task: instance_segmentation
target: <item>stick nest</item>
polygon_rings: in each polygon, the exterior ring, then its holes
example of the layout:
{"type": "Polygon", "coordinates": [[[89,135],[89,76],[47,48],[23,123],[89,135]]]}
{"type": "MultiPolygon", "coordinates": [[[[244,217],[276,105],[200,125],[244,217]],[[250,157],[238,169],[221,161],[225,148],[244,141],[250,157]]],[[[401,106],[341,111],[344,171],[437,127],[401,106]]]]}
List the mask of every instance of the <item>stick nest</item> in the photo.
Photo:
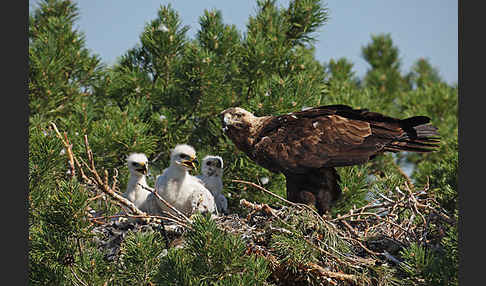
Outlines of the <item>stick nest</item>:
{"type": "MultiPolygon", "coordinates": [[[[272,273],[270,282],[279,285],[387,285],[393,282],[408,265],[401,260],[399,252],[413,243],[430,248],[437,248],[445,232],[446,227],[457,223],[441,207],[430,193],[428,185],[418,190],[412,185],[406,182],[401,186],[383,193],[363,207],[351,209],[348,213],[332,218],[318,215],[316,211],[308,206],[290,202],[254,183],[240,180],[233,181],[249,185],[280,199],[281,203],[271,206],[241,199],[240,204],[246,213],[214,216],[213,219],[221,230],[239,236],[247,245],[246,253],[264,257],[269,263],[272,273]]],[[[122,240],[128,231],[163,231],[167,247],[184,247],[184,235],[186,230],[191,228],[191,218],[176,216],[151,216],[139,210],[130,202],[115,192],[117,171],[115,170],[110,185],[107,170],[103,172],[104,176],[100,176],[95,168],[94,159],[85,135],[87,162],[74,155],[66,134],[62,136],[52,122],[53,128],[67,150],[68,167],[73,178],[77,176],[93,193],[93,200],[100,200],[110,198],[112,202],[121,206],[126,212],[113,216],[102,216],[91,209],[87,209],[87,218],[97,225],[93,228],[99,246],[104,249],[108,260],[116,260],[122,240]]]]}

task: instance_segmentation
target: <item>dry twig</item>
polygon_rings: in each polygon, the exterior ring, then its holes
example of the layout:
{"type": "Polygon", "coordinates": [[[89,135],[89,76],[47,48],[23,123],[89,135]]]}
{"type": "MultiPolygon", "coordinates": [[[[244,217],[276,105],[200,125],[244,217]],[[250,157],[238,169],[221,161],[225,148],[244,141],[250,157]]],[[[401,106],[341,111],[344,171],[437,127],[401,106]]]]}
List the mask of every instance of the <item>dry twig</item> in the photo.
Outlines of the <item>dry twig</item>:
{"type": "Polygon", "coordinates": [[[309,210],[315,214],[317,218],[324,222],[323,218],[316,212],[316,210],[309,206],[305,204],[296,203],[289,201],[278,195],[256,184],[255,183],[242,180],[233,179],[230,181],[237,183],[241,183],[250,185],[274,197],[279,199],[292,206],[299,208],[305,208],[309,210]]]}
{"type": "Polygon", "coordinates": [[[174,207],[159,195],[155,190],[156,189],[148,188],[140,184],[138,185],[151,192],[157,199],[163,203],[170,209],[185,220],[185,221],[190,223],[191,221],[188,217],[174,207]]]}
{"type": "MultiPolygon", "coordinates": [[[[150,221],[151,217],[139,209],[129,200],[120,195],[115,190],[118,176],[118,172],[115,168],[112,178],[112,185],[109,184],[109,175],[106,169],[103,173],[104,175],[102,179],[95,167],[94,157],[88,141],[87,135],[84,135],[84,139],[85,151],[88,158],[88,162],[85,162],[81,157],[80,160],[89,172],[89,176],[84,172],[82,166],[77,159],[72,151],[72,146],[69,142],[66,133],[63,139],[54,122],[51,122],[52,128],[55,130],[58,137],[63,143],[66,148],[69,160],[70,169],[72,169],[71,174],[74,178],[75,171],[74,166],[76,165],[80,171],[79,173],[86,184],[93,185],[102,190],[104,194],[108,194],[116,203],[121,205],[135,215],[132,216],[148,222],[150,221]]],[[[168,239],[165,230],[165,226],[162,220],[161,221],[164,236],[166,240],[166,244],[168,245],[168,239]]],[[[177,223],[186,227],[188,225],[177,220],[177,223]]],[[[90,219],[98,223],[95,217],[90,219]]],[[[97,198],[104,198],[104,196],[100,196],[97,198]]],[[[171,221],[171,218],[167,219],[171,221]]]]}
{"type": "Polygon", "coordinates": [[[66,151],[66,153],[68,157],[68,163],[70,168],[70,172],[71,178],[74,178],[76,173],[75,172],[74,156],[72,152],[72,145],[69,141],[67,137],[67,133],[65,131],[64,133],[64,137],[62,136],[54,122],[51,122],[51,125],[55,132],[57,137],[60,139],[63,144],[66,151]]]}

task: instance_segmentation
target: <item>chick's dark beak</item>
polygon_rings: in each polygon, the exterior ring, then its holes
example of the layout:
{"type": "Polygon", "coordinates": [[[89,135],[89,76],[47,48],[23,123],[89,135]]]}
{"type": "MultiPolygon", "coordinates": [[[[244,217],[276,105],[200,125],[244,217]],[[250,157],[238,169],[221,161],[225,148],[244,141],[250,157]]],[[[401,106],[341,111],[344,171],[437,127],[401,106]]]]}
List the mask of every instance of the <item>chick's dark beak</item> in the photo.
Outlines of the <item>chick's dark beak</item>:
{"type": "Polygon", "coordinates": [[[222,164],[221,160],[218,159],[216,162],[217,162],[216,165],[217,168],[222,168],[222,164]]]}

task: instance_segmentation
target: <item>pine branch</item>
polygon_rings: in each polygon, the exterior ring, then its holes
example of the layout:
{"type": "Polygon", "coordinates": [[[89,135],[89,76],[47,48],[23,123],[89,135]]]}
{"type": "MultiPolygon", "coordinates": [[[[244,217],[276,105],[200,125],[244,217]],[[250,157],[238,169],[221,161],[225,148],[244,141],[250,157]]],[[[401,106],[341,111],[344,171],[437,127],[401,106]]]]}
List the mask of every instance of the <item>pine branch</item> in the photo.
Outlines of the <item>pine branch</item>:
{"type": "Polygon", "coordinates": [[[76,280],[77,281],[82,285],[84,286],[88,286],[88,284],[81,280],[76,274],[73,268],[71,267],[69,267],[70,270],[73,276],[76,280]]]}

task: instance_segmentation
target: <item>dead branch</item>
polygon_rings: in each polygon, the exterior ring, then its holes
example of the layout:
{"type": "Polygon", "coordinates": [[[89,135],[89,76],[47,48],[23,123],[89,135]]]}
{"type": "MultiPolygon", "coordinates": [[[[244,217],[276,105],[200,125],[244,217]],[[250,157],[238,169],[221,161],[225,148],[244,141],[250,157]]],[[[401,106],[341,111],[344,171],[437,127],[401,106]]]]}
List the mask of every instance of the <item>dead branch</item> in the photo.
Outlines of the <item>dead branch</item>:
{"type": "Polygon", "coordinates": [[[244,199],[241,199],[239,204],[247,208],[251,208],[254,211],[262,211],[267,214],[271,216],[275,216],[276,210],[272,208],[266,204],[260,204],[252,203],[244,199]]]}
{"type": "Polygon", "coordinates": [[[232,179],[231,181],[237,183],[241,183],[250,185],[274,197],[279,199],[292,206],[294,206],[298,208],[305,208],[309,210],[315,214],[317,218],[323,222],[324,222],[324,220],[316,211],[316,210],[305,204],[296,203],[289,201],[278,195],[256,184],[252,182],[245,181],[236,179],[232,179]]]}
{"type": "Polygon", "coordinates": [[[354,275],[330,271],[315,263],[310,262],[310,263],[306,264],[308,265],[310,269],[309,270],[319,274],[319,275],[331,278],[338,279],[343,281],[346,280],[355,283],[357,279],[358,278],[354,275]]]}
{"type": "Polygon", "coordinates": [[[183,223],[178,220],[163,216],[148,215],[142,216],[143,215],[122,214],[118,214],[116,215],[93,217],[89,218],[89,220],[99,222],[99,220],[104,220],[124,217],[136,219],[143,219],[145,218],[149,220],[153,220],[155,219],[160,221],[161,220],[165,220],[170,221],[185,228],[191,228],[190,225],[183,223]]]}
{"type": "Polygon", "coordinates": [[[112,178],[113,180],[112,184],[111,189],[115,191],[116,189],[118,174],[118,170],[116,169],[114,169],[114,174],[112,178]]]}
{"type": "MultiPolygon", "coordinates": [[[[140,184],[138,185],[151,192],[157,199],[163,203],[170,209],[185,220],[185,221],[190,223],[191,221],[188,217],[174,207],[159,195],[155,190],[156,189],[149,188],[140,184]]],[[[167,214],[169,214],[168,211],[167,214]]]]}
{"type": "Polygon", "coordinates": [[[70,172],[71,178],[75,178],[75,174],[74,157],[72,151],[72,145],[69,141],[67,137],[67,133],[65,131],[64,134],[64,139],[63,137],[57,128],[57,127],[54,122],[51,122],[51,125],[55,132],[57,137],[60,139],[64,146],[68,159],[68,163],[70,168],[70,172]]]}
{"type": "MultiPolygon", "coordinates": [[[[309,239],[302,235],[294,232],[290,230],[282,228],[273,228],[274,231],[278,231],[282,233],[289,234],[296,236],[300,239],[302,239],[307,242],[307,244],[314,248],[318,251],[325,255],[333,257],[338,263],[353,267],[350,264],[343,261],[335,254],[325,250],[310,241],[309,239]]],[[[284,224],[288,225],[288,223],[281,219],[277,214],[277,210],[273,209],[265,204],[260,204],[252,203],[244,199],[240,200],[240,205],[249,208],[253,210],[253,212],[259,211],[263,211],[266,213],[276,217],[284,224]],[[264,210],[267,209],[268,213],[264,210]]],[[[325,223],[329,225],[331,223],[325,223]]],[[[269,228],[272,229],[272,227],[269,228]]]]}
{"type": "MultiPolygon", "coordinates": [[[[99,189],[116,201],[119,202],[126,207],[133,213],[142,216],[146,216],[146,214],[140,210],[129,200],[116,193],[108,183],[108,174],[105,169],[104,176],[104,181],[100,176],[96,170],[94,161],[93,154],[89,146],[87,135],[84,135],[84,140],[86,153],[88,157],[89,165],[81,159],[81,160],[88,170],[91,176],[89,177],[83,172],[80,171],[82,179],[87,183],[93,184],[99,189]]],[[[70,167],[74,168],[76,160],[74,155],[72,152],[72,146],[67,140],[67,136],[63,138],[57,128],[56,124],[53,122],[51,122],[51,126],[56,132],[57,136],[63,143],[67,150],[70,162],[70,167]]],[[[77,165],[80,170],[82,170],[81,166],[78,161],[77,165]]],[[[71,174],[75,174],[73,170],[71,174]]],[[[118,175],[117,171],[115,174],[118,175]]]]}
{"type": "Polygon", "coordinates": [[[86,176],[80,163],[79,164],[79,160],[74,156],[73,155],[74,160],[79,171],[82,179],[87,183],[89,184],[93,184],[92,183],[91,179],[90,179],[86,176]]]}
{"type": "Polygon", "coordinates": [[[290,205],[298,207],[301,205],[287,200],[280,196],[270,191],[269,191],[262,187],[252,182],[245,181],[241,180],[233,179],[230,181],[237,183],[241,183],[250,185],[272,196],[281,200],[290,205]]]}
{"type": "Polygon", "coordinates": [[[403,170],[395,161],[396,160],[392,160],[392,163],[401,175],[405,178],[406,182],[408,182],[413,189],[414,186],[411,179],[403,170]]]}

